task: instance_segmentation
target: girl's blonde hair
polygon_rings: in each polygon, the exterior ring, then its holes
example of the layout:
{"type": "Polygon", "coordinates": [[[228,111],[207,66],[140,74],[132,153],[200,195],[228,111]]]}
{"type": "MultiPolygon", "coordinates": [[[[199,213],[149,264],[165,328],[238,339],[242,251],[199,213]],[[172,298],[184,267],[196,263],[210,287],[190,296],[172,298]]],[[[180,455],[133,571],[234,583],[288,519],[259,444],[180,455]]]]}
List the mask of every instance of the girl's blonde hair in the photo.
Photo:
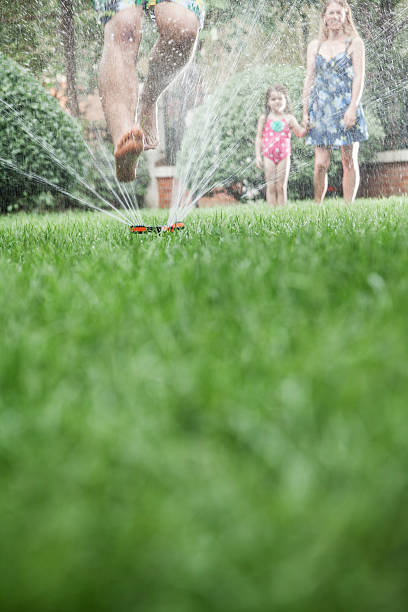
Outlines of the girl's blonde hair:
{"type": "Polygon", "coordinates": [[[325,14],[328,6],[334,2],[342,6],[345,12],[345,17],[344,30],[347,35],[351,38],[358,37],[359,35],[353,21],[352,14],[350,6],[346,0],[329,0],[324,3],[321,15],[320,25],[319,40],[322,42],[328,39],[328,34],[329,30],[325,22],[325,14]]]}

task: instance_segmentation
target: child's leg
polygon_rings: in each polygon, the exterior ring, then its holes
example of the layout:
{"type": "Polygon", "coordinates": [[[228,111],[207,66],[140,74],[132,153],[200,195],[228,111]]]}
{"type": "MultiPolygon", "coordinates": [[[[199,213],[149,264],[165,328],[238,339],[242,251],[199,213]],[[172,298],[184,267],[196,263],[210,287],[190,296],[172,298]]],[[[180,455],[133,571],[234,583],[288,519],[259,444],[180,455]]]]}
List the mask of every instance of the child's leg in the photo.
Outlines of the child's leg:
{"type": "Polygon", "coordinates": [[[138,158],[142,145],[131,131],[134,126],[138,96],[138,82],[136,64],[137,56],[141,38],[141,25],[142,7],[138,6],[120,10],[105,24],[103,52],[99,69],[99,91],[105,116],[114,146],[117,178],[122,181],[132,181],[135,177],[135,170],[138,158]]]}
{"type": "Polygon", "coordinates": [[[352,203],[354,200],[358,189],[360,177],[358,159],[359,143],[357,141],[351,145],[341,147],[341,151],[343,168],[343,196],[346,203],[352,203]]]}
{"type": "Polygon", "coordinates": [[[331,152],[331,147],[315,147],[315,157],[314,180],[314,199],[315,203],[321,203],[327,190],[328,181],[327,174],[330,162],[331,152]]]}
{"type": "Polygon", "coordinates": [[[174,2],[161,2],[155,6],[155,18],[160,35],[153,49],[149,59],[149,69],[147,78],[143,88],[138,116],[138,124],[142,128],[146,143],[145,148],[156,148],[158,141],[156,118],[156,103],[159,96],[186,65],[191,58],[200,24],[197,15],[191,10],[174,2]]]}
{"type": "Polygon", "coordinates": [[[288,179],[290,167],[290,156],[288,156],[276,165],[276,185],[277,205],[286,205],[287,201],[287,189],[288,179]]]}
{"type": "Polygon", "coordinates": [[[273,161],[268,158],[264,156],[264,168],[266,188],[266,198],[267,204],[275,206],[277,205],[276,182],[276,166],[273,161]]]}
{"type": "Polygon", "coordinates": [[[115,14],[106,24],[104,34],[104,47],[99,69],[99,91],[109,130],[115,147],[123,135],[134,127],[138,94],[138,83],[136,62],[141,36],[141,20],[142,6],[122,10],[115,14]]]}

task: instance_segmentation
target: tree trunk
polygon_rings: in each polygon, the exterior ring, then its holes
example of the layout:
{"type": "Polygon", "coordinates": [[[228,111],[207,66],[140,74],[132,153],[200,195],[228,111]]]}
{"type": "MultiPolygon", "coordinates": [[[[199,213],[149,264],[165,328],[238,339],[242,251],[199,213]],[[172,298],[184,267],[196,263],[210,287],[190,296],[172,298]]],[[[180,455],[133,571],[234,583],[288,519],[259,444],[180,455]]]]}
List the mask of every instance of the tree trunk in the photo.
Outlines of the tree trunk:
{"type": "Polygon", "coordinates": [[[395,11],[398,4],[399,4],[399,0],[380,0],[377,21],[378,26],[383,33],[384,41],[388,44],[392,46],[396,37],[397,37],[400,32],[398,26],[397,28],[395,11]]]}
{"type": "Polygon", "coordinates": [[[67,85],[68,108],[73,116],[79,116],[79,110],[76,86],[76,73],[75,50],[74,17],[73,0],[60,0],[61,13],[60,30],[64,48],[65,65],[66,69],[67,85]]]}
{"type": "Polygon", "coordinates": [[[307,49],[309,42],[310,32],[310,28],[308,15],[306,11],[302,10],[300,14],[301,18],[302,36],[303,46],[302,53],[304,60],[306,66],[307,60],[307,49]]]}

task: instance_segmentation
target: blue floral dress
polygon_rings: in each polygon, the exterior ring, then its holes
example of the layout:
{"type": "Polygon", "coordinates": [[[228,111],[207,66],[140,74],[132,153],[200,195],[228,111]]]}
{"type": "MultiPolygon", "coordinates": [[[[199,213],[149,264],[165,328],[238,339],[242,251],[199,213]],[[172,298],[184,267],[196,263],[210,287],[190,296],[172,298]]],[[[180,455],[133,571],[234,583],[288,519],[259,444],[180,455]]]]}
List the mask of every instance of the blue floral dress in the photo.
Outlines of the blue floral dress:
{"type": "Polygon", "coordinates": [[[310,128],[306,138],[306,143],[315,146],[332,147],[337,148],[341,146],[364,141],[368,139],[368,135],[366,122],[361,104],[358,105],[356,112],[356,124],[347,130],[344,124],[344,114],[350,104],[352,95],[353,73],[352,59],[348,52],[351,40],[346,40],[346,50],[327,61],[318,51],[315,61],[315,81],[311,93],[309,103],[309,114],[310,128]]]}

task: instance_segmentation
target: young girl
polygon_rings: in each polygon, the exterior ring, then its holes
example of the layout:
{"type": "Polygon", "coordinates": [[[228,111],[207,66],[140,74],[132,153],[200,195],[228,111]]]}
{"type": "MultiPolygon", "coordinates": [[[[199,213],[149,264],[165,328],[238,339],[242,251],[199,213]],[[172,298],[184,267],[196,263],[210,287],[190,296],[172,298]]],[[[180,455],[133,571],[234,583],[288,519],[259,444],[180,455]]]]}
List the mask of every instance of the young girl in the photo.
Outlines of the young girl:
{"type": "Polygon", "coordinates": [[[291,130],[298,137],[305,137],[307,129],[299,125],[295,117],[289,113],[289,101],[286,89],[278,83],[267,89],[265,104],[265,111],[258,120],[257,138],[255,143],[256,163],[258,168],[262,169],[262,155],[266,186],[266,200],[269,205],[285,205],[287,201],[287,187],[290,165],[291,143],[291,130]]]}

